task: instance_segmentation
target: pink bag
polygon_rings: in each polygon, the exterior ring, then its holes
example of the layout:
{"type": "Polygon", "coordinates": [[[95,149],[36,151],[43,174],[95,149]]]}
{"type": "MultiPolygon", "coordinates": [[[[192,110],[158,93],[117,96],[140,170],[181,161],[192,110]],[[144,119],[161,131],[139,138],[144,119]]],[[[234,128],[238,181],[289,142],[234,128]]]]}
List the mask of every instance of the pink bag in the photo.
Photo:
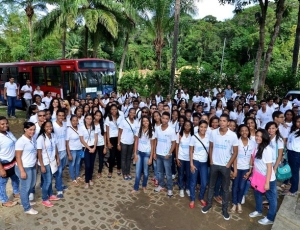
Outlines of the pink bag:
{"type": "Polygon", "coordinates": [[[259,172],[255,170],[254,169],[254,153],[256,152],[256,148],[255,147],[253,154],[252,152],[253,166],[253,171],[252,175],[249,179],[251,183],[251,186],[256,190],[262,193],[265,193],[266,191],[264,187],[266,182],[266,176],[265,176],[259,172]]]}

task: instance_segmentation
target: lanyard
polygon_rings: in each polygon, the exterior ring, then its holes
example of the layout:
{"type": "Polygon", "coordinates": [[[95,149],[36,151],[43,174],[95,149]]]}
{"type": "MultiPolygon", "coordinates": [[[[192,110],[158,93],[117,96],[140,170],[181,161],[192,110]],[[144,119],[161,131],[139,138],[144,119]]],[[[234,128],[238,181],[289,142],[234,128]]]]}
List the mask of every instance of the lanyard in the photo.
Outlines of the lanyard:
{"type": "Polygon", "coordinates": [[[246,156],[249,146],[250,145],[247,145],[247,148],[246,151],[244,145],[243,147],[245,155],[246,156]]]}

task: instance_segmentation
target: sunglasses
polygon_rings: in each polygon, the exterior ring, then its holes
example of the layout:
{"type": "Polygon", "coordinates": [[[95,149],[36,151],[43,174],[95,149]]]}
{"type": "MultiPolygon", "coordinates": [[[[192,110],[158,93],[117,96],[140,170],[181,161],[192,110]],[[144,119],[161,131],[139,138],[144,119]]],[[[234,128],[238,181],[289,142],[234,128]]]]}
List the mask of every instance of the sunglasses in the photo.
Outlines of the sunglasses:
{"type": "Polygon", "coordinates": [[[147,113],[147,111],[142,111],[142,113],[147,113]]]}
{"type": "Polygon", "coordinates": [[[47,115],[38,115],[38,117],[45,117],[47,115]]]}

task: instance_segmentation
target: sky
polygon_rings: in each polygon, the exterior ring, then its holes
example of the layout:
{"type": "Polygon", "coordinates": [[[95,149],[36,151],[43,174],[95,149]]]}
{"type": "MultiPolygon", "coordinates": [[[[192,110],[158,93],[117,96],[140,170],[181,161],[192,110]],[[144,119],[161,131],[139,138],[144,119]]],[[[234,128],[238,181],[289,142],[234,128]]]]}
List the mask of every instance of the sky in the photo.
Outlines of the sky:
{"type": "Polygon", "coordinates": [[[230,4],[223,5],[219,5],[221,4],[217,1],[219,0],[199,0],[201,1],[196,1],[196,4],[198,8],[198,15],[195,16],[196,19],[202,18],[208,15],[212,15],[216,17],[218,21],[223,21],[223,20],[232,18],[233,16],[234,5],[228,5],[230,4]]]}

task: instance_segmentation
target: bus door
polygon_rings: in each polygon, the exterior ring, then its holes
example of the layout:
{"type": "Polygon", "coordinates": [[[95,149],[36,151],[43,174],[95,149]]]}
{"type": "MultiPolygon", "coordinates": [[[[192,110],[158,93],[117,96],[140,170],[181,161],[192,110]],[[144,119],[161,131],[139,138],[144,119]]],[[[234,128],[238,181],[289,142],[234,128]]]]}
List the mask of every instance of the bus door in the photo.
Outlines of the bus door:
{"type": "MultiPolygon", "coordinates": [[[[16,80],[17,80],[19,87],[19,100],[16,101],[16,106],[24,109],[25,107],[26,109],[26,104],[24,99],[23,98],[23,94],[21,94],[21,90],[22,86],[26,85],[26,81],[29,80],[30,80],[30,67],[23,66],[18,68],[18,76],[16,80]]],[[[32,85],[32,82],[31,83],[32,85]]]]}
{"type": "Polygon", "coordinates": [[[63,74],[63,98],[69,99],[74,98],[74,99],[77,98],[78,86],[78,81],[76,81],[75,76],[75,72],[73,71],[64,71],[63,74]]]}

